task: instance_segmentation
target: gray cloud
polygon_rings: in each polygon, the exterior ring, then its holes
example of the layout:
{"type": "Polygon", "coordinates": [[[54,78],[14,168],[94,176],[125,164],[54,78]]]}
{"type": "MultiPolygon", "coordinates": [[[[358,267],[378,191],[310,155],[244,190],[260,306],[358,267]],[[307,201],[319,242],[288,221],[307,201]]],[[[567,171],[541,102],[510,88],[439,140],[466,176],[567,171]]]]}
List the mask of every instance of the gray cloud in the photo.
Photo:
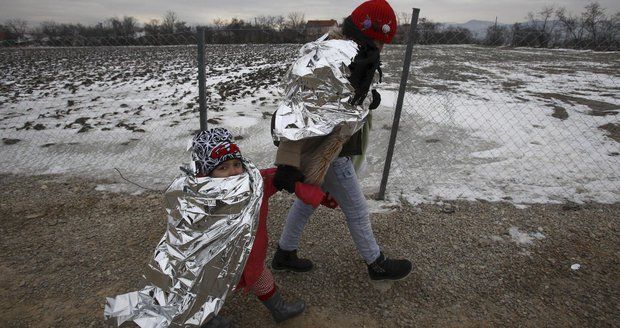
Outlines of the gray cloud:
{"type": "MultiPolygon", "coordinates": [[[[159,0],[136,0],[132,1],[112,0],[59,0],[55,1],[45,0],[0,0],[0,22],[13,18],[25,19],[32,25],[47,20],[53,20],[59,22],[92,24],[110,17],[134,16],[143,22],[161,18],[167,10],[174,10],[181,19],[191,24],[212,22],[216,18],[230,18],[235,17],[248,20],[259,15],[285,15],[290,12],[296,11],[305,13],[306,19],[340,19],[349,14],[361,1],[291,0],[232,0],[220,1],[178,0],[174,2],[159,0]]],[[[500,22],[509,23],[523,20],[529,11],[537,11],[544,7],[552,4],[565,7],[572,13],[581,12],[587,2],[583,0],[569,0],[552,2],[535,0],[499,0],[494,2],[478,0],[424,0],[418,1],[394,0],[389,2],[396,12],[410,12],[413,5],[421,9],[420,15],[439,22],[464,22],[471,19],[492,20],[497,16],[500,22]]],[[[604,0],[598,2],[611,14],[620,11],[620,2],[616,0],[604,0]]]]}

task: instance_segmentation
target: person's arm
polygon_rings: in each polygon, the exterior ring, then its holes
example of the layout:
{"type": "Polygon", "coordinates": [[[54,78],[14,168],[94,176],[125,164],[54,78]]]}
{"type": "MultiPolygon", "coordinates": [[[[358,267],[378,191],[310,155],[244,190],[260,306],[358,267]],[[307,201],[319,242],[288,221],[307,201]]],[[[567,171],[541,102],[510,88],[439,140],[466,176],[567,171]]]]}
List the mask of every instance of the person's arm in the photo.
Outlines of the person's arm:
{"type": "Polygon", "coordinates": [[[291,141],[283,139],[279,143],[275,162],[277,169],[274,176],[273,185],[279,190],[286,190],[291,193],[295,193],[296,183],[304,181],[304,176],[300,170],[302,141],[291,141]]]}
{"type": "Polygon", "coordinates": [[[376,109],[380,104],[381,102],[381,97],[379,93],[376,89],[373,89],[371,90],[372,100],[369,106],[369,109],[372,110],[376,109]]]}
{"type": "Polygon", "coordinates": [[[281,140],[277,150],[275,162],[276,166],[285,165],[290,166],[295,168],[300,169],[301,156],[302,144],[303,140],[295,141],[285,140],[281,140]]]}

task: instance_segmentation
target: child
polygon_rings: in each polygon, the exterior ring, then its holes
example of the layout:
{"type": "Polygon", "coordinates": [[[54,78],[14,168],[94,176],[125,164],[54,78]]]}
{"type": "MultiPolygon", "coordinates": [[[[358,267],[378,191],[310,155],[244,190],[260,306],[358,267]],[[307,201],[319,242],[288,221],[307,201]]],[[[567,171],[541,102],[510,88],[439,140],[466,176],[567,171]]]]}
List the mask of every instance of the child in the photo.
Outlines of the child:
{"type": "MultiPolygon", "coordinates": [[[[264,265],[267,249],[268,240],[266,224],[266,219],[268,211],[268,202],[270,197],[277,192],[272,182],[275,168],[260,171],[263,181],[263,198],[260,210],[258,227],[252,248],[241,277],[238,287],[249,289],[261,300],[270,311],[276,322],[280,322],[297,315],[304,311],[305,303],[300,300],[287,304],[283,300],[277,291],[271,271],[264,265]]],[[[240,151],[237,145],[232,142],[232,135],[226,129],[216,128],[209,131],[200,133],[193,139],[193,154],[199,177],[206,176],[217,178],[222,178],[240,175],[244,172],[244,168],[240,151]]]]}
{"type": "MultiPolygon", "coordinates": [[[[167,231],[157,247],[147,277],[151,284],[139,291],[108,298],[104,314],[107,324],[115,326],[127,321],[133,321],[142,327],[188,326],[199,327],[228,327],[230,322],[217,315],[229,291],[239,288],[253,292],[268,309],[277,323],[298,315],[305,310],[305,304],[301,299],[287,304],[277,291],[271,271],[264,266],[268,241],[266,226],[269,197],[277,192],[272,182],[275,169],[258,170],[253,164],[243,158],[229,131],[221,128],[201,132],[193,138],[191,147],[193,160],[190,174],[177,178],[166,191],[168,219],[167,231]]],[[[324,196],[320,190],[300,187],[302,198],[317,206],[324,196]]]]}

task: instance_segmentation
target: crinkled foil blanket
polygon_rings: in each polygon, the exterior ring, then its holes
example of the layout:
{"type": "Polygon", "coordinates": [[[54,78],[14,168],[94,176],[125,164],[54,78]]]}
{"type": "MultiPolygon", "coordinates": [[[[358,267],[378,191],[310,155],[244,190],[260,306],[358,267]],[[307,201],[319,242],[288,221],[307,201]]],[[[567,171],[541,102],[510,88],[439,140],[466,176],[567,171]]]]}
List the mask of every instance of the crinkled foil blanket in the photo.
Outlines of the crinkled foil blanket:
{"type": "Polygon", "coordinates": [[[263,189],[262,180],[259,170],[251,163],[244,161],[246,172],[241,175],[225,178],[198,178],[191,176],[181,176],[170,185],[165,194],[167,205],[168,222],[165,234],[157,246],[145,276],[148,285],[140,290],[108,298],[104,312],[106,326],[115,327],[126,321],[132,321],[144,328],[167,327],[198,327],[206,323],[219,312],[227,296],[238,283],[254,241],[263,189]]]}
{"type": "Polygon", "coordinates": [[[287,74],[286,80],[285,97],[279,105],[275,118],[274,138],[278,139],[299,140],[312,137],[325,136],[331,133],[335,127],[339,126],[350,135],[361,128],[368,113],[368,106],[355,106],[348,103],[355,91],[347,78],[350,72],[348,67],[358,51],[358,47],[355,42],[348,40],[326,40],[326,35],[316,41],[306,44],[300,50],[300,56],[295,62],[287,74]]]}

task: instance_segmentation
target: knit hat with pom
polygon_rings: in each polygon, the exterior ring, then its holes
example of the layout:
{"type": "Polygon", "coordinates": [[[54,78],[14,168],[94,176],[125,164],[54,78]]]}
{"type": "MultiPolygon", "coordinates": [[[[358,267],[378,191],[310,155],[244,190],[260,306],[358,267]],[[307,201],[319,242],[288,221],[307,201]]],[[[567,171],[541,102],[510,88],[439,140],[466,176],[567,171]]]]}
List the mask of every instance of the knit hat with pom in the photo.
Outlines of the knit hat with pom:
{"type": "Polygon", "coordinates": [[[372,39],[385,43],[390,43],[396,33],[397,27],[397,21],[395,13],[389,4],[384,0],[370,0],[361,4],[352,12],[351,17],[355,25],[363,34],[372,39]]]}
{"type": "Polygon", "coordinates": [[[232,135],[227,129],[221,128],[215,128],[208,131],[203,131],[199,133],[193,138],[191,148],[192,154],[192,158],[195,162],[200,174],[207,175],[220,164],[231,159],[243,159],[239,147],[233,141],[232,135]]]}

